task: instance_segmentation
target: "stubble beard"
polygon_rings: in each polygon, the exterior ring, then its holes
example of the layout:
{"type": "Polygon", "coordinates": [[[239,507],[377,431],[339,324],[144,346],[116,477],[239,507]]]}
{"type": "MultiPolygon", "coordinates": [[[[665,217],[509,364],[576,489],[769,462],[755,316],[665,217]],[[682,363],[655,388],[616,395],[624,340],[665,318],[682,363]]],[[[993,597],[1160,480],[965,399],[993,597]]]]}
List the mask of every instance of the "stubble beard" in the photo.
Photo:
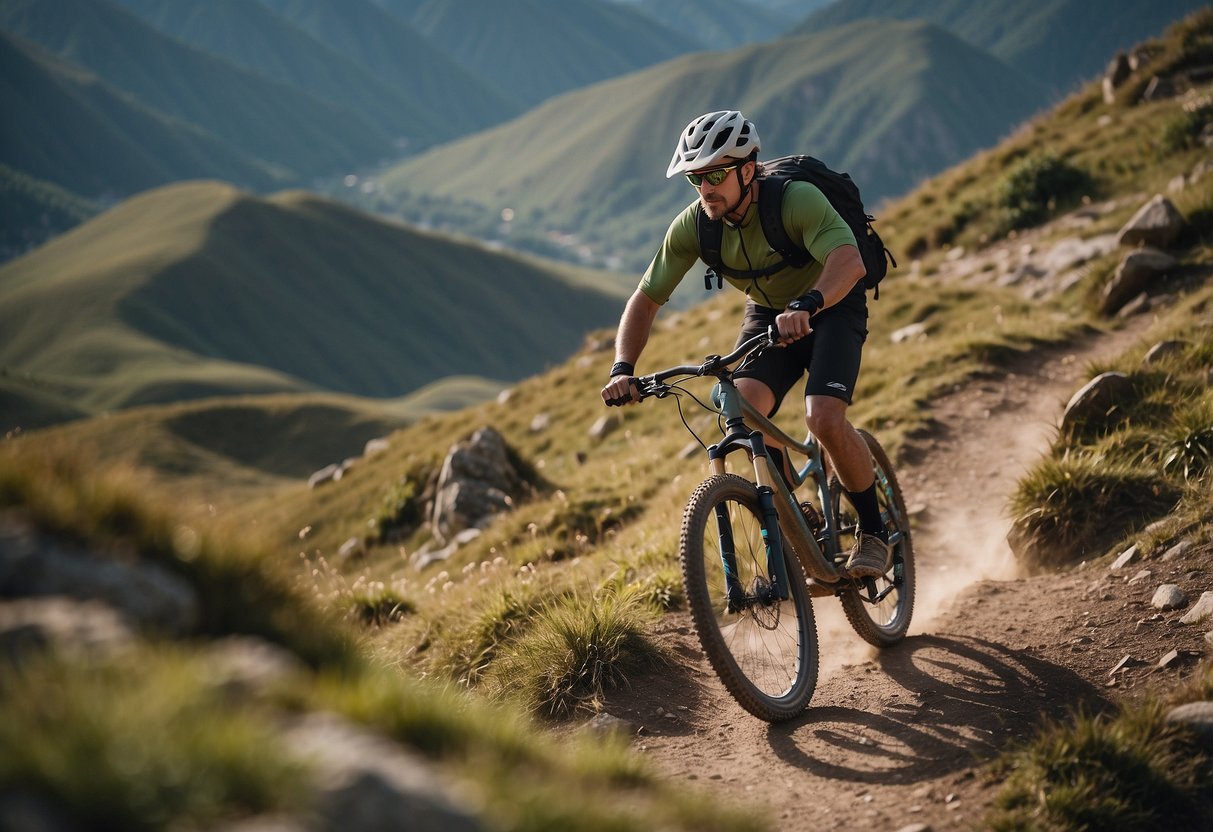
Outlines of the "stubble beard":
{"type": "Polygon", "coordinates": [[[701,207],[708,218],[712,220],[717,220],[723,217],[728,206],[725,200],[721,198],[716,198],[710,201],[705,197],[701,195],[700,200],[701,207]]]}

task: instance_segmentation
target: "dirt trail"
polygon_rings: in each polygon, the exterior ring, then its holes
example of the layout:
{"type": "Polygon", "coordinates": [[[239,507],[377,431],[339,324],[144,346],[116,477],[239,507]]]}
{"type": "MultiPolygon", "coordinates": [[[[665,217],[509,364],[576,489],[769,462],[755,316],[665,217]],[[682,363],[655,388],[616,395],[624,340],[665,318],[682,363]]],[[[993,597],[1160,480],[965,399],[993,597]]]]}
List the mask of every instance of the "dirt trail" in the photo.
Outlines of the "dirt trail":
{"type": "Polygon", "coordinates": [[[1108,705],[1108,672],[1127,651],[1149,659],[1171,646],[1199,648],[1199,635],[1168,629],[1165,638],[1129,610],[1145,604],[1158,581],[1090,587],[1099,576],[1081,570],[1056,578],[1017,578],[1004,536],[1009,526],[1002,509],[1018,478],[1046,449],[1068,397],[1086,380],[1090,363],[1118,354],[1145,330],[1150,321],[1143,316],[1117,332],[1091,335],[1063,348],[1035,353],[1004,377],[973,380],[932,404],[937,431],[914,448],[898,471],[909,505],[926,507],[914,517],[919,596],[910,635],[900,646],[878,653],[852,634],[833,598],[815,602],[822,660],[819,687],[802,718],[774,726],[756,720],[734,704],[703,659],[687,615],[666,617],[659,632],[679,657],[674,672],[642,680],[609,701],[607,710],[642,727],[635,743],[661,772],[717,795],[728,795],[778,819],[780,830],[863,829],[878,832],[926,822],[932,829],[969,828],[979,822],[996,790],[975,776],[976,766],[1012,739],[1029,736],[1045,714],[1061,716],[1081,702],[1094,710],[1108,705]]]}

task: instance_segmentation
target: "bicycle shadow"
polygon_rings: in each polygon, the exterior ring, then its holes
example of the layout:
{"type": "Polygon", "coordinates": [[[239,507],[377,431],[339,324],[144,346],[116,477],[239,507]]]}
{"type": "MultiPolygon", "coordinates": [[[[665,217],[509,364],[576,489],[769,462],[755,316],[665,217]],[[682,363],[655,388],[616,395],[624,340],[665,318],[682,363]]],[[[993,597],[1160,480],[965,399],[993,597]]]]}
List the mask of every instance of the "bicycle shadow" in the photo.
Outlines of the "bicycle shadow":
{"type": "Polygon", "coordinates": [[[831,705],[810,708],[800,719],[769,726],[767,738],[775,755],[789,764],[819,776],[870,784],[907,784],[929,779],[967,767],[999,752],[1011,741],[1029,738],[1044,717],[1058,718],[1079,707],[1094,713],[1111,707],[1105,694],[1069,669],[991,641],[971,637],[925,635],[907,638],[902,644],[879,653],[874,671],[840,672],[819,688],[814,700],[879,699],[866,708],[831,705]],[[890,690],[889,679],[900,687],[890,690]]]}

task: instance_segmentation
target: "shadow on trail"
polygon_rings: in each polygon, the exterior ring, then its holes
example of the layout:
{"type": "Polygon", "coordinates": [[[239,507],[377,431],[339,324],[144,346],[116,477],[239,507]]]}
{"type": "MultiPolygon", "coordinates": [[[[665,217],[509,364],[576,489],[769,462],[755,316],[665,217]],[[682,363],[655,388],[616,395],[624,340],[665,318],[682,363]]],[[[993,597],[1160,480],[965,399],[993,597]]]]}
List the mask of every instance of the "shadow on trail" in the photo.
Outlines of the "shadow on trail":
{"type": "Polygon", "coordinates": [[[815,702],[852,701],[856,704],[812,707],[799,719],[769,726],[768,739],[775,754],[786,763],[822,777],[872,784],[905,784],[930,779],[960,769],[1000,752],[1010,741],[1029,738],[1043,718],[1063,716],[1081,706],[1089,712],[1103,711],[1110,703],[1099,690],[1068,669],[984,639],[927,635],[907,638],[901,645],[879,653],[876,667],[845,668],[820,687],[815,702]]]}

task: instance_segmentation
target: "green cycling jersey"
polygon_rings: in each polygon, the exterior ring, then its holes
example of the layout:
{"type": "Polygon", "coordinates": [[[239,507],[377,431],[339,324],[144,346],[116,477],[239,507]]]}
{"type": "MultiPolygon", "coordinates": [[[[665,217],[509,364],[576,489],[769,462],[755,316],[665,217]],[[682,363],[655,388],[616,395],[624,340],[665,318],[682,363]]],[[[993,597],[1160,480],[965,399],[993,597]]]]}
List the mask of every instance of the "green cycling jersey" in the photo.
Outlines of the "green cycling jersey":
{"type": "MultiPolygon", "coordinates": [[[[748,295],[758,305],[781,309],[816,285],[827,255],[840,245],[857,245],[852,231],[818,188],[807,181],[791,181],[785,186],[781,208],[783,224],[792,239],[800,241],[815,259],[803,268],[784,268],[770,276],[754,280],[725,277],[728,282],[748,295]]],[[[683,210],[671,223],[661,247],[641,279],[640,289],[655,302],[663,306],[699,257],[699,247],[696,227],[697,201],[683,210]]],[[[777,263],[783,259],[767,243],[757,216],[757,205],[752,201],[740,225],[725,224],[721,247],[721,260],[727,267],[752,272],[777,263]]]]}

